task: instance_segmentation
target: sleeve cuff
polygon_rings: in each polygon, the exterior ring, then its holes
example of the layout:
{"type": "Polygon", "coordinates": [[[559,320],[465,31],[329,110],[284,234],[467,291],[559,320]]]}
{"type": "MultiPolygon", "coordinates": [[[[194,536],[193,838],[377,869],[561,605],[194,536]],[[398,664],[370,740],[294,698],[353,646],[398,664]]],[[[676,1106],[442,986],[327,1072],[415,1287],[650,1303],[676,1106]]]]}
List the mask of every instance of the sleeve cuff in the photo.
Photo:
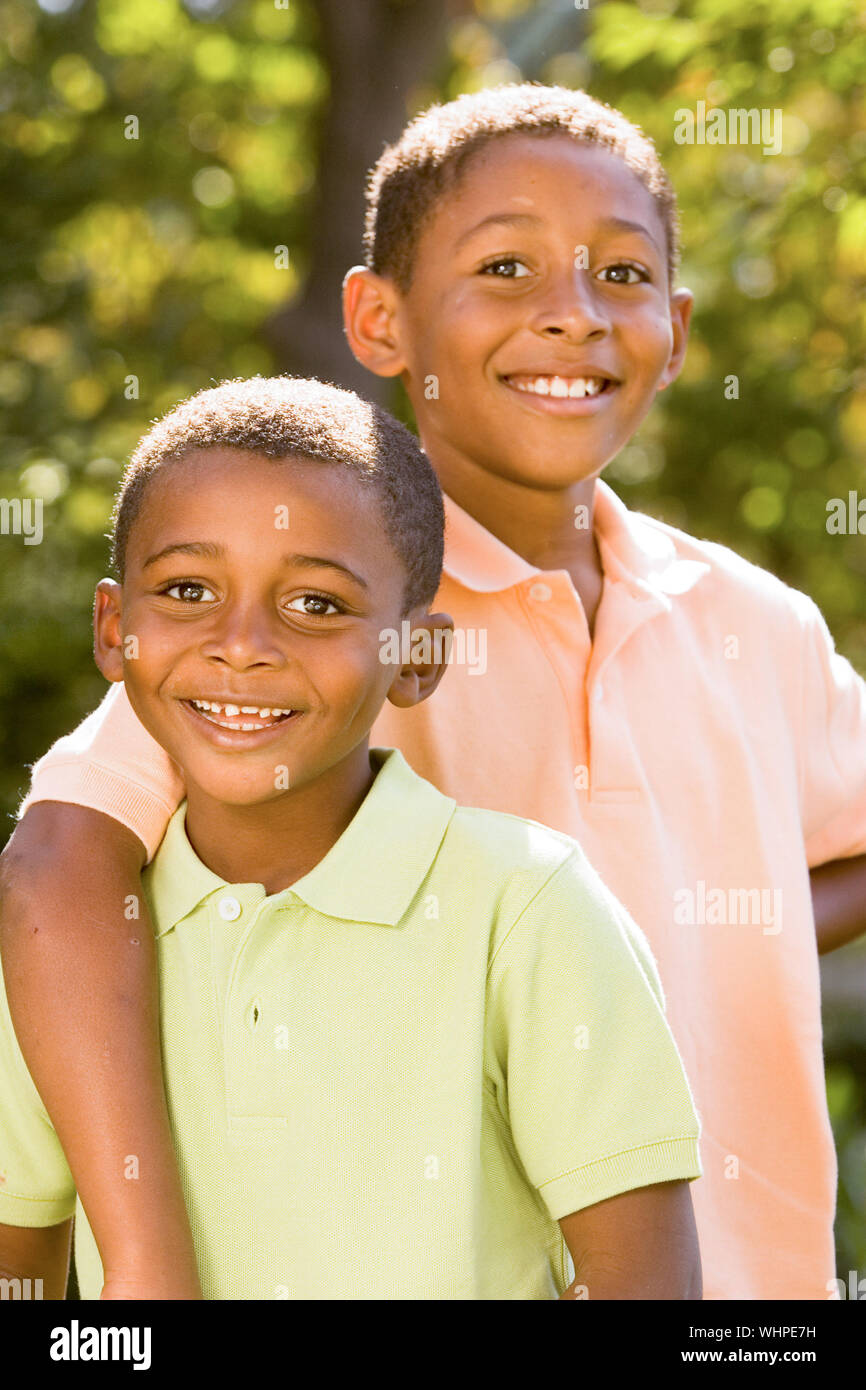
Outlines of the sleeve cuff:
{"type": "Polygon", "coordinates": [[[105,814],[126,826],[145,846],[149,864],[160,844],[172,814],[180,803],[183,792],[172,802],[97,764],[85,764],[77,761],[55,762],[41,770],[38,780],[18,808],[17,819],[21,819],[28,807],[38,801],[71,802],[105,814]]]}
{"type": "Polygon", "coordinates": [[[58,1198],[31,1198],[0,1192],[0,1223],[17,1227],[38,1228],[54,1226],[62,1223],[74,1215],[76,1204],[75,1195],[58,1198]]]}
{"type": "Polygon", "coordinates": [[[559,1220],[571,1213],[632,1189],[668,1181],[685,1180],[690,1181],[702,1175],[697,1136],[686,1136],[668,1139],[615,1154],[575,1169],[540,1185],[538,1192],[554,1220],[559,1220]]]}

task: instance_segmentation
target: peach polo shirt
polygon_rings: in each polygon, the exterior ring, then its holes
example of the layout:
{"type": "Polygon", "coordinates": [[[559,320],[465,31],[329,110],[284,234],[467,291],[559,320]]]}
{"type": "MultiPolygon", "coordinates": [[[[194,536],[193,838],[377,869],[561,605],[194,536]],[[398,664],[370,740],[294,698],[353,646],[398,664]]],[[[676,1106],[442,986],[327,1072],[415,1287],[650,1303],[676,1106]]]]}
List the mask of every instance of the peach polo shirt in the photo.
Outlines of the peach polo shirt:
{"type": "MultiPolygon", "coordinates": [[[[705,1299],[826,1299],[834,1276],[833,1222],[837,1167],[824,1086],[818,962],[808,869],[828,860],[866,852],[866,685],[840,655],[812,601],[720,545],[699,540],[627,508],[605,483],[597,483],[594,521],[605,576],[593,643],[575,587],[566,571],[540,571],[514,553],[447,497],[446,568],[435,608],[451,613],[458,629],[450,667],[434,697],[411,711],[386,706],[372,729],[372,744],[398,747],[415,770],[460,803],[535,819],[575,838],[646,935],[653,949],[667,998],[668,1015],[702,1123],[703,1176],[691,1184],[702,1254],[705,1299]]],[[[112,815],[137,832],[152,855],[185,790],[176,767],[141,727],[117,684],[94,713],[35,764],[31,790],[18,815],[35,799],[73,800],[112,815]]]]}

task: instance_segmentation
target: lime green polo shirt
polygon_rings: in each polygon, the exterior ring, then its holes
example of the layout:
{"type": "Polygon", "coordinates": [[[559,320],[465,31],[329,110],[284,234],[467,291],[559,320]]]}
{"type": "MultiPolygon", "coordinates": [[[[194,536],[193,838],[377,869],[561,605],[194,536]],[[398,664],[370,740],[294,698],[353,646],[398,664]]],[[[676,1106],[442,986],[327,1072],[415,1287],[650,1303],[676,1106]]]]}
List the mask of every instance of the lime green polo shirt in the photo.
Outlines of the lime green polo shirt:
{"type": "MultiPolygon", "coordinates": [[[[212,1299],[556,1299],[575,1276],[557,1219],[631,1188],[699,1175],[699,1124],[680,1058],[665,1018],[662,988],[648,943],[570,838],[527,819],[458,805],[416,774],[397,750],[375,749],[373,786],[349,826],[316,868],[284,891],[268,896],[260,883],[227,884],[199,860],[186,837],[182,802],[142,880],[158,939],[163,1065],[173,1132],[205,1296],[212,1299]]],[[[19,1052],[2,992],[0,1018],[0,1223],[24,1226],[55,1225],[76,1212],[76,1258],[82,1298],[99,1298],[101,1264],[60,1145],[19,1052]]]]}

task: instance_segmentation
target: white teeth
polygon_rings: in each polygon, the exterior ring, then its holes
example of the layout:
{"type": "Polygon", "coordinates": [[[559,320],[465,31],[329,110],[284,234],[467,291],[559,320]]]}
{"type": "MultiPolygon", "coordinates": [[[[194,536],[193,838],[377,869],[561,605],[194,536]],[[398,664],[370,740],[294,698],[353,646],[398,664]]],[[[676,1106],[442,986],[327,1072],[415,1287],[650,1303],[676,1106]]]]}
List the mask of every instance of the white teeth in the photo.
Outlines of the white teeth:
{"type": "Polygon", "coordinates": [[[587,379],[578,379],[571,383],[569,387],[569,396],[578,398],[582,396],[594,396],[600,393],[603,388],[604,383],[600,379],[592,378],[587,379]]]}
{"type": "Polygon", "coordinates": [[[513,384],[518,389],[529,393],[560,398],[580,399],[597,396],[603,390],[604,382],[599,378],[565,378],[558,376],[548,377],[541,376],[522,380],[515,380],[513,384]]]}
{"type": "MultiPolygon", "coordinates": [[[[262,718],[289,716],[294,712],[290,709],[285,709],[247,706],[241,707],[229,704],[223,706],[217,703],[204,700],[191,700],[192,705],[202,712],[208,712],[212,714],[224,714],[230,718],[236,717],[239,713],[256,715],[262,718]]],[[[241,730],[268,727],[263,724],[242,724],[238,726],[241,730]]]]}

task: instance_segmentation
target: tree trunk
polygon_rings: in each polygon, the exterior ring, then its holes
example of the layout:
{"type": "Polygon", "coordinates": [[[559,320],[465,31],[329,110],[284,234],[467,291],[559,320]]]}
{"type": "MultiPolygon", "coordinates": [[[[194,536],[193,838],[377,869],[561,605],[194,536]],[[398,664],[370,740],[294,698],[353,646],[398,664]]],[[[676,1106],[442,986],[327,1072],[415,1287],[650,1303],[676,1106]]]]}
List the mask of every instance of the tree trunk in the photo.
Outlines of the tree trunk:
{"type": "Polygon", "coordinates": [[[342,327],[341,282],[350,265],[361,263],[365,177],[387,143],[397,138],[409,117],[412,89],[434,77],[445,55],[448,27],[453,18],[469,9],[468,0],[317,0],[323,54],[330,73],[331,97],[323,125],[319,155],[317,197],[312,216],[311,256],[307,280],[300,297],[270,317],[261,330],[283,371],[315,375],[355,390],[370,400],[386,403],[390,384],[374,376],[355,361],[346,342],[342,327]]]}

